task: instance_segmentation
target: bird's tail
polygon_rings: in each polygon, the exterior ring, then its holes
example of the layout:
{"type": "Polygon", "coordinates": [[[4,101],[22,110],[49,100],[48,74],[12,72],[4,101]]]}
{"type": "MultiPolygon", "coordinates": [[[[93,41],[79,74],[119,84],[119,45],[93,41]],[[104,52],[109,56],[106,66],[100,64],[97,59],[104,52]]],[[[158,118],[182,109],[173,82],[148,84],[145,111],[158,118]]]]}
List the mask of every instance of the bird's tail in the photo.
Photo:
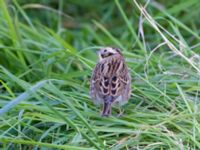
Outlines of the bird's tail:
{"type": "Polygon", "coordinates": [[[103,106],[102,116],[109,116],[111,113],[111,105],[113,101],[113,97],[112,96],[108,96],[105,100],[103,106]]]}

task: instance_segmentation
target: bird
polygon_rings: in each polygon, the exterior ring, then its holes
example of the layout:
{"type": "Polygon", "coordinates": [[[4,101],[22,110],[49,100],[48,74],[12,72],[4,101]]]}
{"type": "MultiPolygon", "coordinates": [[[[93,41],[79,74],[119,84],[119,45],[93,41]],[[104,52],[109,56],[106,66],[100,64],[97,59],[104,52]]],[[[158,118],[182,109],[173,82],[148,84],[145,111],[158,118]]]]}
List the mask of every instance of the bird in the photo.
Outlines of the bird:
{"type": "Polygon", "coordinates": [[[98,61],[96,65],[93,70],[90,82],[90,94],[91,98],[95,104],[99,104],[103,105],[101,116],[106,117],[110,116],[112,113],[111,114],[112,105],[118,104],[116,105],[121,106],[127,103],[129,98],[130,98],[131,92],[131,78],[127,65],[126,66],[124,57],[119,48],[111,47],[103,47],[105,48],[101,48],[98,52],[98,61]]]}

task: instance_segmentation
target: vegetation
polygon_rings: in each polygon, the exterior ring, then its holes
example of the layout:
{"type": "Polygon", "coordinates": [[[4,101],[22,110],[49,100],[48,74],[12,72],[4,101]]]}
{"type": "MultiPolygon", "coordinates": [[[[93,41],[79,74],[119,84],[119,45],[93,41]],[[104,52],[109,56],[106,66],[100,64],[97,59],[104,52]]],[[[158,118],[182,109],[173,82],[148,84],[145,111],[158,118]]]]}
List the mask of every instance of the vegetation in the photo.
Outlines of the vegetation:
{"type": "Polygon", "coordinates": [[[68,149],[72,150],[97,149],[109,149],[113,150],[124,149],[168,149],[176,150],[193,149],[200,149],[200,106],[199,102],[200,94],[200,49],[199,22],[200,4],[198,0],[144,1],[129,0],[125,1],[115,0],[108,1],[104,0],[76,0],[60,1],[36,0],[29,1],[23,0],[16,0],[8,1],[0,0],[0,131],[0,149],[68,149]],[[109,45],[119,47],[124,55],[133,79],[132,84],[133,92],[128,104],[124,106],[125,111],[123,117],[117,117],[118,107],[113,108],[113,116],[106,118],[100,117],[100,107],[93,104],[88,94],[90,76],[97,59],[95,52],[101,47],[109,45]]]}

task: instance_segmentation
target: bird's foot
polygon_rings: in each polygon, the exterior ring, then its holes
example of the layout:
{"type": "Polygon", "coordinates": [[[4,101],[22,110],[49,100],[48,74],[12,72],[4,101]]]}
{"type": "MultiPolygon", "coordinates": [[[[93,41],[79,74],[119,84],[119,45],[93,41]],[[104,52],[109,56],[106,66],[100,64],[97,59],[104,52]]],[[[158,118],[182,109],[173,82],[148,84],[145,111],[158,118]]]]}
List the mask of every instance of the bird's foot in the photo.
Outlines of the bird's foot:
{"type": "Polygon", "coordinates": [[[124,109],[119,108],[119,112],[117,116],[118,117],[122,117],[124,112],[124,109]]]}

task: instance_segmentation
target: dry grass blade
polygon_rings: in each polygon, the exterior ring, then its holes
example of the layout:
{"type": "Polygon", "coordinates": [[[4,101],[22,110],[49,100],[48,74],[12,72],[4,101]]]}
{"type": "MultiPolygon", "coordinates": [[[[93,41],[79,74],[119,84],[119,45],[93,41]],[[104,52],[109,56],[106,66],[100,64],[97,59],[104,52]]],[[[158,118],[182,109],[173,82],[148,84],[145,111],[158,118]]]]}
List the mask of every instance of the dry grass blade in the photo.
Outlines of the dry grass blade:
{"type": "MultiPolygon", "coordinates": [[[[152,26],[160,35],[165,42],[172,51],[176,54],[180,56],[188,62],[200,75],[200,69],[188,58],[179,50],[176,47],[173,43],[169,41],[167,37],[163,34],[159,27],[160,26],[162,25],[157,26],[159,25],[156,24],[158,24],[149,14],[144,7],[139,4],[136,0],[133,0],[136,5],[143,15],[148,21],[152,26]]],[[[181,41],[180,42],[181,44],[181,41]]]]}

